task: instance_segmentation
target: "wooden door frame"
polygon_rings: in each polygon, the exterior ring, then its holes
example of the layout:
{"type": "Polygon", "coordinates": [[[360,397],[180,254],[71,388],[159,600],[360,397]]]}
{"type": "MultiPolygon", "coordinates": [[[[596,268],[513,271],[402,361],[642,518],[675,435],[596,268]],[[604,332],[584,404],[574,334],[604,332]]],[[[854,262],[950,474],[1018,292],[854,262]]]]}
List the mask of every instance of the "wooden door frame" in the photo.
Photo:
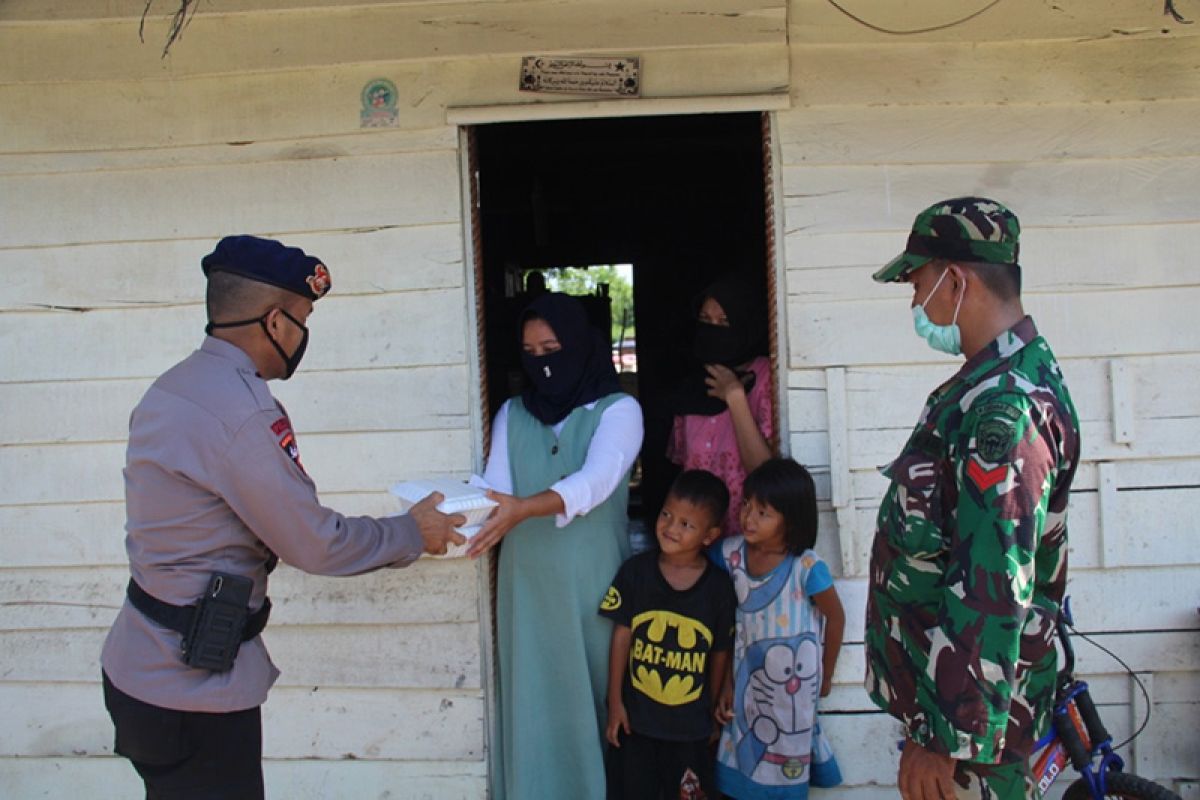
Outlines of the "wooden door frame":
{"type": "MultiPolygon", "coordinates": [[[[767,297],[777,448],[782,454],[790,451],[787,393],[788,389],[786,266],[782,179],[774,108],[780,108],[774,95],[740,98],[731,106],[728,98],[712,98],[720,108],[695,103],[705,98],[690,99],[677,107],[630,100],[629,113],[615,114],[609,106],[605,113],[578,113],[585,110],[575,107],[575,116],[567,116],[562,107],[598,105],[565,103],[516,114],[511,107],[449,110],[447,120],[458,124],[465,293],[468,340],[474,343],[475,352],[468,356],[469,385],[474,387],[469,416],[473,453],[472,466],[477,475],[483,472],[490,443],[489,401],[486,376],[485,303],[480,211],[478,151],[475,142],[475,126],[488,123],[616,116],[657,116],[682,113],[752,111],[762,113],[763,174],[767,280],[767,297]]],[[[494,552],[478,564],[477,581],[481,687],[484,695],[484,748],[488,772],[488,796],[492,796],[492,779],[498,772],[492,743],[499,734],[496,701],[496,631],[494,600],[497,559],[494,552]]]]}

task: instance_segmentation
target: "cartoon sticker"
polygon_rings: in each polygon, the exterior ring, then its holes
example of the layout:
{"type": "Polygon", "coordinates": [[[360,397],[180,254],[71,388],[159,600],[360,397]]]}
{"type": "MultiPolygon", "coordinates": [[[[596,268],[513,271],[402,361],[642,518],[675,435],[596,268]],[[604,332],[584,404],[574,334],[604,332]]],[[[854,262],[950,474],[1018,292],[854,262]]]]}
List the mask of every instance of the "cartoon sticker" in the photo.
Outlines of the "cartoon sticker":
{"type": "Polygon", "coordinates": [[[396,127],[398,123],[398,96],[395,84],[390,80],[383,78],[377,78],[365,83],[361,93],[362,108],[360,118],[360,128],[375,128],[396,127]]]}

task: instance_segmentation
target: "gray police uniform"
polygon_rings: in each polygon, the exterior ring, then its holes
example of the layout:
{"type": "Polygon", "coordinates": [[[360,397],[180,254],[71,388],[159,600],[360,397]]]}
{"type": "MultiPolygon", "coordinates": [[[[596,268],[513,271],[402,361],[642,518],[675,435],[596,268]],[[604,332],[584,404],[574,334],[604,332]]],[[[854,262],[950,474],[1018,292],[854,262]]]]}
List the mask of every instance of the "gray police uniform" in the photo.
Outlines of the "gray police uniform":
{"type": "MultiPolygon", "coordinates": [[[[348,576],[387,566],[404,567],[419,556],[424,546],[417,525],[408,515],[389,518],[346,517],[319,504],[315,486],[302,467],[290,421],[245,352],[224,340],[208,337],[198,350],[157,379],[131,414],[126,468],[127,550],[133,579],[150,595],[171,605],[190,606],[203,594],[213,571],[253,578],[250,609],[258,609],[266,598],[268,565],[278,558],[309,573],[348,576]]],[[[148,620],[126,600],[105,642],[101,659],[104,671],[117,689],[148,704],[181,711],[230,712],[261,706],[279,674],[259,636],[242,644],[231,671],[220,673],[186,666],[180,656],[180,634],[148,620]]]]}

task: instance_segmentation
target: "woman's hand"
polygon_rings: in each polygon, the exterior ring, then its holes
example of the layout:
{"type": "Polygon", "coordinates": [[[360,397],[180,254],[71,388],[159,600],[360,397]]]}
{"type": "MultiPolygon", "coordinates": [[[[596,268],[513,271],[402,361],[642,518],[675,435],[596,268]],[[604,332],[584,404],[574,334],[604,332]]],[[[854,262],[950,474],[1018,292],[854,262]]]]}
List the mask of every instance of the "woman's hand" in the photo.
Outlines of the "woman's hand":
{"type": "Polygon", "coordinates": [[[472,539],[466,555],[473,558],[480,556],[499,542],[515,526],[529,517],[524,499],[515,497],[511,495],[489,490],[486,496],[498,504],[479,531],[472,539]]]}
{"type": "Polygon", "coordinates": [[[552,516],[565,513],[565,506],[562,497],[553,490],[548,489],[531,496],[520,498],[491,490],[486,495],[498,504],[478,533],[472,540],[466,555],[474,558],[484,553],[496,544],[514,527],[524,521],[533,517],[552,516]]]}
{"type": "Polygon", "coordinates": [[[739,376],[730,368],[717,364],[706,364],[708,395],[723,400],[727,405],[733,423],[739,458],[746,473],[751,472],[772,456],[770,447],[763,436],[750,408],[745,386],[739,376]]]}
{"type": "Polygon", "coordinates": [[[745,396],[745,388],[739,376],[732,370],[725,366],[718,364],[706,364],[705,368],[708,374],[706,381],[709,396],[720,399],[728,404],[731,396],[739,393],[745,396]]]}

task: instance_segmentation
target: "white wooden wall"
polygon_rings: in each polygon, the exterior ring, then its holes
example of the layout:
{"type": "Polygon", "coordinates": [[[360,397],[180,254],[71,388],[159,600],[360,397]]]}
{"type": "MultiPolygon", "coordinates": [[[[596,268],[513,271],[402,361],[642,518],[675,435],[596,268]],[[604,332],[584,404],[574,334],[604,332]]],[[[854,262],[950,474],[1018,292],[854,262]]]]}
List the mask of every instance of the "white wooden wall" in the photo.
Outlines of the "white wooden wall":
{"type": "MultiPolygon", "coordinates": [[[[784,204],[791,451],[817,469],[828,499],[822,546],[842,576],[851,624],[831,711],[870,711],[860,687],[862,575],[881,480],[873,471],[899,448],[927,390],[954,369],[910,334],[906,292],[870,283],[869,271],[899,248],[914,213],[938,197],[976,191],[1007,200],[1023,218],[1028,305],[1064,363],[1085,428],[1085,459],[1072,504],[1072,582],[1079,622],[1152,679],[1154,718],[1134,757],[1139,773],[1167,779],[1200,777],[1194,731],[1200,699],[1200,555],[1189,510],[1200,493],[1200,335],[1190,323],[1198,301],[1200,40],[1143,0],[1011,0],[961,28],[903,39],[864,30],[820,0],[744,0],[492,1],[210,0],[166,59],[160,59],[164,17],[148,20],[145,45],[138,44],[136,0],[7,0],[0,4],[0,580],[0,785],[8,797],[134,797],[133,771],[111,755],[111,730],[99,697],[97,653],[125,583],[121,470],[128,412],[154,376],[199,344],[204,320],[199,259],[221,235],[240,231],[280,237],[328,260],[336,287],[312,317],[313,342],[300,375],[274,387],[297,424],[303,458],[328,503],[350,513],[390,513],[384,487],[395,478],[472,470],[480,456],[470,420],[475,408],[457,132],[446,120],[448,107],[529,103],[516,90],[518,56],[551,51],[642,55],[646,99],[791,93],[792,109],[776,115],[784,204]],[[359,130],[359,89],[376,76],[394,80],[401,98],[398,128],[359,130]]],[[[267,786],[272,797],[482,797],[486,781],[483,679],[475,566],[454,560],[356,579],[318,579],[282,567],[271,584],[278,607],[266,639],[284,674],[264,709],[267,786]]],[[[830,715],[848,784],[836,797],[893,797],[894,727],[881,714],[830,715]]],[[[1119,735],[1141,708],[1116,668],[1082,644],[1080,656],[1119,735]]],[[[925,27],[962,14],[959,2],[928,0],[896,10],[845,0],[847,7],[889,27],[925,27]]]]}

